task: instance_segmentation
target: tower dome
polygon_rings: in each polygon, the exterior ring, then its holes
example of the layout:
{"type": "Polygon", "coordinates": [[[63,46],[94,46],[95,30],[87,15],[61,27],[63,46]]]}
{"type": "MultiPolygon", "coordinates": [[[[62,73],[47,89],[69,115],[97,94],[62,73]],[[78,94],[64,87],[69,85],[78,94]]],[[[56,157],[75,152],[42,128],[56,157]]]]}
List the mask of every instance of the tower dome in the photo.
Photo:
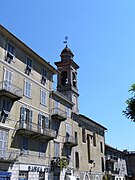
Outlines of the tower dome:
{"type": "Polygon", "coordinates": [[[74,55],[70,49],[69,49],[67,45],[66,46],[62,51],[60,55],[62,61],[63,60],[73,59],[74,55]]]}

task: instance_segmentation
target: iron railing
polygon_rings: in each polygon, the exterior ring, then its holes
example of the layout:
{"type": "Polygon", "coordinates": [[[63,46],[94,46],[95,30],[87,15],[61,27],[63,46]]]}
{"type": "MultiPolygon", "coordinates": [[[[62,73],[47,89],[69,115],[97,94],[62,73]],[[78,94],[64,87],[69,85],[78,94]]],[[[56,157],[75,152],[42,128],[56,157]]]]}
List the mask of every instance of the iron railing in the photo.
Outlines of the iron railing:
{"type": "Polygon", "coordinates": [[[13,84],[6,81],[1,81],[0,84],[0,90],[4,90],[13,94],[19,97],[22,97],[22,89],[13,84]]]}
{"type": "Polygon", "coordinates": [[[51,111],[51,115],[57,115],[62,117],[65,118],[67,117],[67,113],[63,110],[59,108],[53,108],[51,111]]]}

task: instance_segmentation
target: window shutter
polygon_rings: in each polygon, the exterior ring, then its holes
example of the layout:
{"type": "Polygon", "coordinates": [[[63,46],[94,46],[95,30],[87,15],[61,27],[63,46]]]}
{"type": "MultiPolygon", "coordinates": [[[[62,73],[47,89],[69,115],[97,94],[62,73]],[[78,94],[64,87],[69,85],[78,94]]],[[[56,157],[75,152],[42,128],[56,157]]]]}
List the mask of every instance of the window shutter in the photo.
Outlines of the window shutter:
{"type": "Polygon", "coordinates": [[[27,82],[28,81],[24,80],[24,94],[26,97],[27,93],[27,82]]]}
{"type": "Polygon", "coordinates": [[[59,157],[59,152],[60,148],[59,143],[55,143],[54,146],[54,153],[55,157],[59,157]]]}
{"type": "Polygon", "coordinates": [[[49,118],[47,117],[45,117],[45,127],[48,128],[49,128],[49,118]]]}
{"type": "Polygon", "coordinates": [[[41,129],[42,125],[42,114],[40,112],[38,115],[38,128],[41,129]]]}
{"type": "Polygon", "coordinates": [[[5,89],[10,90],[12,81],[12,72],[5,68],[4,71],[4,82],[5,80],[4,87],[5,89]]]}
{"type": "Polygon", "coordinates": [[[33,111],[31,110],[29,110],[29,126],[31,130],[32,128],[32,123],[33,111]]]}
{"type": "Polygon", "coordinates": [[[26,109],[23,105],[20,109],[20,122],[22,128],[23,126],[23,124],[26,123],[26,109]]]}
{"type": "Polygon", "coordinates": [[[7,145],[7,141],[8,137],[6,136],[8,136],[8,132],[3,130],[0,130],[0,157],[6,157],[7,145]]]}

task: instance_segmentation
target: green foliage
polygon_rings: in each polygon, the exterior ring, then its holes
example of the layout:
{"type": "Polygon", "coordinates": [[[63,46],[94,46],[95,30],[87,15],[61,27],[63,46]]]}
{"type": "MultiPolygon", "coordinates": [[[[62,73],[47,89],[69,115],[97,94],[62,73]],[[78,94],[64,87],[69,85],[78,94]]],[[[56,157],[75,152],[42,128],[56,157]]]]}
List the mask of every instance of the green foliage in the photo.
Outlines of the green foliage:
{"type": "Polygon", "coordinates": [[[126,102],[127,106],[123,112],[124,115],[129,119],[134,122],[135,122],[135,84],[132,84],[130,89],[129,92],[131,92],[132,96],[133,97],[129,98],[128,99],[126,102]]]}
{"type": "Polygon", "coordinates": [[[60,167],[60,170],[62,170],[62,169],[67,167],[68,165],[68,163],[67,158],[59,158],[58,163],[60,167]]]}

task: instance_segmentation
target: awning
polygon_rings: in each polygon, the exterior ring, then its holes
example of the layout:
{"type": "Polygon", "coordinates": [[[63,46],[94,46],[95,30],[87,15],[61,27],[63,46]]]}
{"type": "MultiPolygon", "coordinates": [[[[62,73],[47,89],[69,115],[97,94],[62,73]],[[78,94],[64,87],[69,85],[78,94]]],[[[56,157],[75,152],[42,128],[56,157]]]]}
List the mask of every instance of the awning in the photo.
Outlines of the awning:
{"type": "Polygon", "coordinates": [[[4,171],[6,172],[3,171],[1,172],[0,173],[0,177],[10,177],[11,176],[11,172],[8,172],[4,171]]]}
{"type": "Polygon", "coordinates": [[[76,177],[71,175],[66,175],[66,180],[76,180],[76,177]]]}

